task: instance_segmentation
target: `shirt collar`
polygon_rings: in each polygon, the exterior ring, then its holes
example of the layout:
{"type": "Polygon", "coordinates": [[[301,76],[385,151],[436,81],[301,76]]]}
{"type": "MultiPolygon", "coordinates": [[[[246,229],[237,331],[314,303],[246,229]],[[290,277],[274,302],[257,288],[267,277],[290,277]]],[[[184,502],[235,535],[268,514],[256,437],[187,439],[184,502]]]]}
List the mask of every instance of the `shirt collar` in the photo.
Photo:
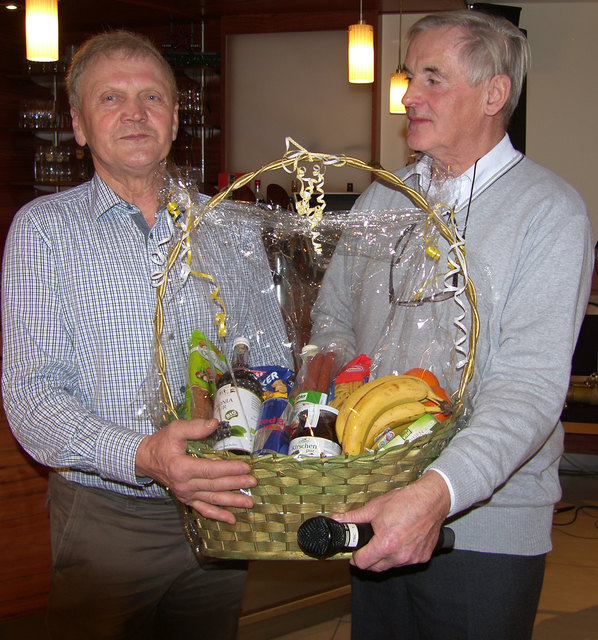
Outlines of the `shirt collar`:
{"type": "Polygon", "coordinates": [[[457,210],[467,205],[470,199],[480,192],[501,173],[509,165],[520,159],[524,155],[512,146],[509,136],[506,133],[498,144],[460,176],[450,177],[443,181],[432,181],[430,177],[433,159],[428,156],[424,156],[416,162],[409,176],[415,175],[419,176],[420,188],[423,184],[422,194],[433,204],[445,203],[457,210]]]}
{"type": "Polygon", "coordinates": [[[109,187],[96,173],[92,178],[90,182],[90,207],[92,216],[94,220],[98,220],[101,216],[114,207],[120,205],[126,205],[128,204],[109,187]]]}
{"type": "MultiPolygon", "coordinates": [[[[140,214],[140,210],[134,205],[128,202],[122,198],[107,185],[96,173],[91,179],[90,184],[91,214],[94,220],[98,220],[103,215],[109,211],[117,207],[128,212],[130,214],[140,214]]],[[[157,219],[165,207],[161,207],[156,213],[157,219]]]]}

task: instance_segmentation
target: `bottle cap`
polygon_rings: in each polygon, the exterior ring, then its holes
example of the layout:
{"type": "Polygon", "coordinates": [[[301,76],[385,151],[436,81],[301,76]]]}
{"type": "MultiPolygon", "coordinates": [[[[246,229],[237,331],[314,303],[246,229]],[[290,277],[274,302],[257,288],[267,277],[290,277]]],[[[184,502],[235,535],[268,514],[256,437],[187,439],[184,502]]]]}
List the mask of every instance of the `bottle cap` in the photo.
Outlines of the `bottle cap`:
{"type": "Polygon", "coordinates": [[[242,344],[246,347],[249,347],[249,341],[246,337],[242,336],[238,336],[233,342],[233,349],[238,345],[242,344]]]}

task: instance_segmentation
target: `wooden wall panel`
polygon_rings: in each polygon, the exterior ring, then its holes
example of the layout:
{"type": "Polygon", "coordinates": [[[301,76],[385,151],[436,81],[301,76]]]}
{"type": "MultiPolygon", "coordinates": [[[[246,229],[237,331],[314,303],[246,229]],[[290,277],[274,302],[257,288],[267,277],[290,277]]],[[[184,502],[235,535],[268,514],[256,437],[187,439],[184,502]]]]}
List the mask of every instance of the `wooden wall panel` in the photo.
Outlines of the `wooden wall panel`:
{"type": "Polygon", "coordinates": [[[20,448],[11,432],[3,410],[0,413],[0,554],[2,570],[0,577],[0,622],[23,616],[42,613],[46,609],[50,575],[50,542],[49,517],[46,509],[47,471],[35,462],[20,448]]]}

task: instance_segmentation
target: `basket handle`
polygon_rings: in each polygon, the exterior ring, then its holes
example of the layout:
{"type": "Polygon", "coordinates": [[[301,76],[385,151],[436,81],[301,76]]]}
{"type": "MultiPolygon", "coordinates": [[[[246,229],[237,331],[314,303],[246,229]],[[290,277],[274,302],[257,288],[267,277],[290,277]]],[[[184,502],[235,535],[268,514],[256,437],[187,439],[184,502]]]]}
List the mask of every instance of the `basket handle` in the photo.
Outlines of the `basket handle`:
{"type": "MultiPolygon", "coordinates": [[[[420,209],[427,214],[440,233],[454,248],[458,262],[462,265],[466,265],[465,249],[456,240],[450,229],[421,194],[406,185],[402,180],[392,173],[381,168],[374,167],[356,158],[309,152],[290,138],[286,138],[287,151],[282,157],[263,166],[257,170],[240,176],[225,189],[210,198],[200,214],[188,217],[183,236],[188,237],[201,221],[202,215],[207,209],[214,208],[229,196],[231,192],[249,183],[264,173],[281,169],[299,176],[302,185],[300,210],[302,215],[310,216],[313,220],[313,225],[317,224],[323,213],[323,206],[319,204],[312,208],[309,203],[314,192],[323,196],[323,174],[320,170],[321,165],[340,167],[346,166],[369,172],[386,183],[396,187],[402,192],[420,209]],[[311,164],[314,168],[314,177],[305,179],[301,163],[311,164]],[[304,188],[304,182],[308,182],[308,189],[304,188]]],[[[161,399],[167,414],[171,419],[177,417],[172,398],[167,382],[165,357],[161,342],[163,327],[163,302],[168,278],[164,277],[157,289],[157,305],[154,321],[156,340],[156,360],[160,385],[161,399]]],[[[471,326],[469,334],[468,357],[462,371],[455,401],[460,404],[464,396],[466,387],[473,375],[476,346],[479,334],[479,316],[477,310],[477,294],[473,283],[470,278],[466,278],[465,293],[471,308],[471,326]]],[[[166,275],[176,262],[183,247],[183,240],[179,240],[170,250],[166,266],[166,275]]]]}

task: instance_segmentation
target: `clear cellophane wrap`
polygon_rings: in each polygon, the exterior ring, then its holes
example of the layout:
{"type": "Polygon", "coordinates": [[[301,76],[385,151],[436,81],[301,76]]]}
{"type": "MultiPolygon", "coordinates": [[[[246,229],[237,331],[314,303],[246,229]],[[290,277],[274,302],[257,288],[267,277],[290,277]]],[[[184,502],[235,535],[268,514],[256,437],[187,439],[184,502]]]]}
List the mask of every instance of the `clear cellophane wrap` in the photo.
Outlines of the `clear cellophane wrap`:
{"type": "MultiPolygon", "coordinates": [[[[217,367],[229,368],[234,338],[243,336],[249,339],[251,369],[276,366],[292,371],[299,385],[302,348],[308,343],[335,355],[330,380],[354,357],[365,354],[371,363],[370,380],[419,368],[433,371],[452,403],[452,414],[432,433],[401,447],[326,458],[302,458],[278,454],[241,457],[251,464],[259,485],[251,490],[255,505],[252,509],[233,509],[238,522],[233,526],[205,518],[190,508],[182,508],[186,529],[198,553],[211,557],[305,559],[296,542],[297,527],[310,516],[348,511],[389,490],[416,480],[468,420],[468,384],[472,377],[478,325],[474,284],[469,280],[462,240],[452,222],[452,211],[442,203],[432,205],[393,174],[373,168],[357,159],[310,152],[291,142],[293,147],[280,159],[238,179],[220,194],[208,199],[175,170],[165,178],[164,197],[171,215],[171,233],[162,243],[162,252],[156,258],[155,358],[145,386],[146,399],[158,427],[174,419],[203,415],[194,405],[188,366],[191,336],[200,332],[202,342],[218,353],[217,367]],[[325,211],[324,173],[342,165],[362,169],[404,195],[405,207],[390,210],[325,211]],[[266,172],[282,168],[301,184],[294,210],[233,201],[230,194],[266,172]]],[[[232,453],[212,450],[210,441],[189,443],[189,455],[227,459],[232,453]]]]}

